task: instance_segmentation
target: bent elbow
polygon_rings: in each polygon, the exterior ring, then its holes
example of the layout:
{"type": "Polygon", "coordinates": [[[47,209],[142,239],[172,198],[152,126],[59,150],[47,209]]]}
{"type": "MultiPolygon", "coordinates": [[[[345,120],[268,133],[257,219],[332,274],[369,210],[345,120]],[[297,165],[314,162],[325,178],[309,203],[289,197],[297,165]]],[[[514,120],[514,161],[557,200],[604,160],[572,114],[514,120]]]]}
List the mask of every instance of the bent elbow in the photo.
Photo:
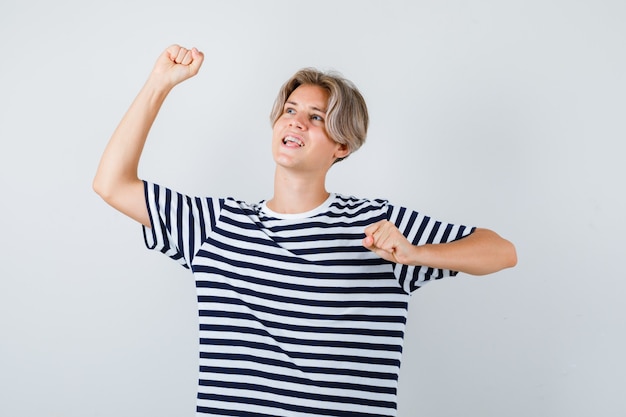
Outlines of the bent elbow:
{"type": "Polygon", "coordinates": [[[502,269],[515,267],[518,261],[517,252],[515,247],[512,242],[506,240],[504,255],[502,256],[503,262],[503,267],[502,269]]]}
{"type": "Polygon", "coordinates": [[[487,275],[516,266],[518,261],[516,249],[514,245],[509,241],[498,236],[497,244],[487,256],[487,258],[483,258],[484,262],[479,271],[473,275],[487,275]]]}
{"type": "Polygon", "coordinates": [[[125,188],[126,184],[119,181],[112,181],[106,178],[100,177],[97,174],[92,183],[92,187],[93,191],[101,197],[104,201],[110,205],[114,205],[115,200],[120,198],[124,193],[125,188]]]}
{"type": "Polygon", "coordinates": [[[92,188],[95,193],[99,195],[102,199],[106,201],[110,198],[111,194],[111,187],[107,187],[105,183],[97,176],[93,180],[92,184],[92,188]]]}
{"type": "Polygon", "coordinates": [[[517,250],[515,249],[515,245],[512,244],[514,243],[509,242],[510,247],[508,251],[508,256],[507,258],[508,262],[506,268],[513,268],[516,264],[517,266],[517,250]]]}

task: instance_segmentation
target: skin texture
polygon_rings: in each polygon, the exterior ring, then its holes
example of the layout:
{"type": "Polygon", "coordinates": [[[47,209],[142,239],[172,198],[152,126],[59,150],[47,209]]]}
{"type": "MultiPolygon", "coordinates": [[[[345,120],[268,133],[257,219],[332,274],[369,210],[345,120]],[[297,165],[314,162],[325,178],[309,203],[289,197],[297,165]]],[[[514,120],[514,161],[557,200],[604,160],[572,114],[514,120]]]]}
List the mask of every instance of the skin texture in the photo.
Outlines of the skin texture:
{"type": "MultiPolygon", "coordinates": [[[[344,145],[336,143],[329,136],[324,123],[328,93],[318,86],[301,85],[290,95],[281,115],[274,125],[271,145],[275,164],[274,195],[267,203],[269,208],[278,213],[301,213],[314,209],[327,199],[329,194],[325,187],[326,175],[336,159],[346,157],[349,152],[344,145]]],[[[113,134],[103,154],[92,187],[108,204],[149,228],[150,222],[144,198],[143,184],[137,175],[139,160],[149,132],[167,95],[175,86],[197,74],[204,60],[204,54],[195,48],[189,49],[173,44],[159,56],[150,75],[113,134]]],[[[413,246],[391,222],[382,221],[365,227],[363,245],[384,259],[396,263],[454,270],[475,275],[484,275],[515,265],[517,261],[515,246],[489,229],[478,229],[469,236],[451,243],[413,246]]]]}

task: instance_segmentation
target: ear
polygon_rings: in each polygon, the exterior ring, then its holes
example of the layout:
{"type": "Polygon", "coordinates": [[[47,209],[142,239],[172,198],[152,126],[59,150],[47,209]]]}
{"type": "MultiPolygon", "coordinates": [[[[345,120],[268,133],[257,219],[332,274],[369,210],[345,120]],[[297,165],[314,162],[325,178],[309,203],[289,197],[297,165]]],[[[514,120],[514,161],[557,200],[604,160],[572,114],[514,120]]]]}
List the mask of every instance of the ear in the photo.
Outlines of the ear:
{"type": "Polygon", "coordinates": [[[337,147],[334,156],[336,160],[338,159],[342,159],[346,157],[350,154],[350,152],[347,145],[343,144],[337,143],[337,147]]]}

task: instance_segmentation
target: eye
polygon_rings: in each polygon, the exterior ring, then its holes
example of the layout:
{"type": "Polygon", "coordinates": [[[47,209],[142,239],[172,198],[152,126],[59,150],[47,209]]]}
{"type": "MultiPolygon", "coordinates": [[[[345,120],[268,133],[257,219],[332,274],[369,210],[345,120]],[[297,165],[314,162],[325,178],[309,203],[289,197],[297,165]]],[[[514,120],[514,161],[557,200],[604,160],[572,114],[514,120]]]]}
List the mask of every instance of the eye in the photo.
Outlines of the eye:
{"type": "Polygon", "coordinates": [[[285,108],[284,113],[287,114],[295,114],[295,109],[291,108],[285,108]]]}
{"type": "Polygon", "coordinates": [[[315,114],[311,116],[311,119],[314,121],[320,122],[324,122],[324,120],[322,116],[318,115],[315,115],[315,114]]]}

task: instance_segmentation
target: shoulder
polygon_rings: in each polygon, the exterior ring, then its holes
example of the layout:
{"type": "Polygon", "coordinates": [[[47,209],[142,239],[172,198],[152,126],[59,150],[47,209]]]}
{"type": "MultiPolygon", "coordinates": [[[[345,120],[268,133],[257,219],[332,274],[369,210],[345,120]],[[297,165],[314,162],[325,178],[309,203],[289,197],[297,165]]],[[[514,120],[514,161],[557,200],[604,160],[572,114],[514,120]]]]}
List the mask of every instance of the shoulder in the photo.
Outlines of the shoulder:
{"type": "Polygon", "coordinates": [[[333,204],[338,207],[345,208],[350,208],[368,206],[372,206],[381,207],[389,205],[388,201],[384,199],[374,198],[376,199],[359,197],[339,193],[335,193],[335,198],[333,204]]]}
{"type": "Polygon", "coordinates": [[[374,199],[358,197],[341,194],[335,194],[335,198],[329,208],[329,212],[351,217],[362,216],[376,216],[382,213],[386,213],[390,206],[388,201],[383,199],[374,199]]]}
{"type": "Polygon", "coordinates": [[[262,204],[260,203],[252,203],[231,197],[220,198],[222,208],[228,211],[248,214],[258,213],[262,204]]]}

